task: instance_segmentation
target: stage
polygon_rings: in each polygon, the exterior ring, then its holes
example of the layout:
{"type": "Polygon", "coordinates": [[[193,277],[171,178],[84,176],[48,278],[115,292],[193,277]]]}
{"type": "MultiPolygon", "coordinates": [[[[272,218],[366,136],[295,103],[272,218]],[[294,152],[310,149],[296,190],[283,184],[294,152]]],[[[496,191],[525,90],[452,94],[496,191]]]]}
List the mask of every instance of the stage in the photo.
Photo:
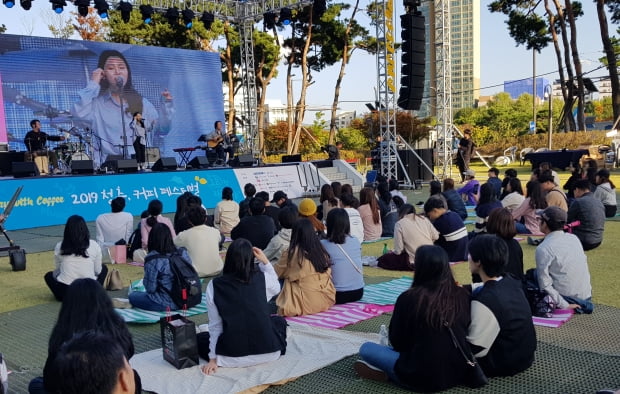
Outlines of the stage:
{"type": "Polygon", "coordinates": [[[109,201],[119,196],[125,197],[127,204],[125,210],[138,217],[147,207],[149,200],[158,199],[164,204],[164,213],[176,212],[176,198],[187,191],[200,197],[205,208],[213,208],[221,199],[221,189],[226,186],[233,188],[233,199],[238,202],[245,198],[242,191],[245,183],[253,183],[258,191],[268,191],[271,197],[275,191],[282,190],[291,198],[303,197],[306,192],[318,190],[320,182],[316,168],[312,163],[302,162],[241,168],[214,168],[195,170],[178,169],[170,171],[123,174],[60,175],[19,178],[5,177],[0,180],[0,212],[5,208],[14,192],[20,186],[24,187],[6,225],[7,230],[21,229],[64,224],[69,216],[75,214],[83,216],[86,221],[94,221],[99,214],[110,211],[109,201]]]}

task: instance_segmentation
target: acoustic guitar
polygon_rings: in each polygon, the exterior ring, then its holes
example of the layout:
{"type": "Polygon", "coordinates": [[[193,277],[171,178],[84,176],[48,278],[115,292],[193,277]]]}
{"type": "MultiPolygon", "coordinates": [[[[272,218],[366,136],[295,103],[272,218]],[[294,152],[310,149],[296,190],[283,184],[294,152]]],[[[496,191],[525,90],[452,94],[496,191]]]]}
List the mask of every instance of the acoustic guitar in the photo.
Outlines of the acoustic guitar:
{"type": "Polygon", "coordinates": [[[218,136],[217,138],[211,139],[207,141],[207,146],[210,148],[215,148],[219,145],[224,141],[224,138],[222,136],[218,136]]]}

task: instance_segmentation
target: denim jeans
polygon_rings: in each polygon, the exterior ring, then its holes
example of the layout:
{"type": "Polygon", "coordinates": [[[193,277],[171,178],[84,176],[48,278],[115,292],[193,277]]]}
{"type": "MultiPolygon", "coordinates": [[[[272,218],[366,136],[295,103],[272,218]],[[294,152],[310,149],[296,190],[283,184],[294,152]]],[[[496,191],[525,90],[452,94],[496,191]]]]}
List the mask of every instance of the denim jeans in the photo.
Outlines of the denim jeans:
{"type": "Polygon", "coordinates": [[[591,298],[585,299],[580,299],[575,297],[563,296],[562,296],[568,303],[572,304],[576,304],[580,305],[580,308],[575,309],[575,312],[581,314],[581,313],[590,314],[592,313],[594,308],[594,304],[591,302],[591,298]]]}
{"type": "Polygon", "coordinates": [[[400,355],[400,353],[396,352],[390,347],[371,342],[365,342],[360,348],[359,354],[362,359],[377,368],[382,369],[395,384],[400,384],[400,380],[396,376],[394,369],[396,362],[400,355]]]}
{"type": "Polygon", "coordinates": [[[531,234],[531,232],[524,224],[519,221],[515,221],[515,225],[517,233],[520,234],[531,234]]]}
{"type": "Polygon", "coordinates": [[[155,302],[151,300],[146,292],[137,292],[135,291],[130,293],[128,297],[131,304],[134,307],[150,311],[166,311],[167,307],[164,305],[155,302]]]}

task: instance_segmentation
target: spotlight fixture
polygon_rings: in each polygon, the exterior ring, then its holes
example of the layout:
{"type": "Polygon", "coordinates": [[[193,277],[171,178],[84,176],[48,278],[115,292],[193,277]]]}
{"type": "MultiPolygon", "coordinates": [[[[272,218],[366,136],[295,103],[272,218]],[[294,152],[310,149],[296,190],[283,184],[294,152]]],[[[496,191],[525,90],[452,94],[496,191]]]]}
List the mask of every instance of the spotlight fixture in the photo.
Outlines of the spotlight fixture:
{"type": "Polygon", "coordinates": [[[144,5],[140,5],[139,9],[141,13],[144,23],[149,24],[152,20],[152,15],[154,11],[152,6],[150,5],[146,5],[142,4],[144,5]]]}
{"type": "Polygon", "coordinates": [[[191,28],[193,24],[193,20],[195,16],[195,13],[190,9],[184,9],[181,13],[185,27],[189,29],[191,28]]]}
{"type": "Polygon", "coordinates": [[[88,15],[89,11],[90,0],[75,0],[74,4],[75,4],[78,10],[78,14],[82,17],[86,17],[88,15]]]}
{"type": "Polygon", "coordinates": [[[276,23],[276,14],[273,12],[268,12],[263,15],[264,21],[264,31],[274,30],[276,23]]]}
{"type": "Polygon", "coordinates": [[[173,26],[178,24],[179,15],[179,11],[177,7],[170,7],[172,8],[168,8],[164,16],[167,20],[168,18],[168,23],[173,26]]]}
{"type": "Polygon", "coordinates": [[[291,9],[287,8],[282,8],[280,12],[280,22],[284,25],[288,25],[291,23],[292,17],[292,13],[291,9]]]}
{"type": "Polygon", "coordinates": [[[66,4],[65,0],[50,0],[50,1],[52,5],[52,9],[53,9],[55,13],[59,14],[63,12],[64,8],[67,4],[66,4]]]}
{"type": "Polygon", "coordinates": [[[209,30],[211,28],[213,21],[214,23],[215,18],[213,14],[205,11],[202,15],[200,19],[200,20],[203,24],[205,28],[205,29],[209,30]]]}
{"type": "Polygon", "coordinates": [[[21,7],[25,10],[30,10],[32,5],[32,4],[31,0],[20,0],[21,7]]]}
{"type": "Polygon", "coordinates": [[[4,5],[8,8],[12,8],[15,4],[13,0],[2,0],[4,5]]]}
{"type": "Polygon", "coordinates": [[[105,0],[95,0],[95,9],[96,7],[98,13],[101,18],[107,18],[108,16],[109,5],[108,4],[105,0]]]}
{"type": "Polygon", "coordinates": [[[131,13],[133,9],[133,5],[130,3],[126,1],[122,1],[118,4],[117,8],[121,13],[121,17],[123,21],[123,22],[128,23],[130,20],[131,13]]]}

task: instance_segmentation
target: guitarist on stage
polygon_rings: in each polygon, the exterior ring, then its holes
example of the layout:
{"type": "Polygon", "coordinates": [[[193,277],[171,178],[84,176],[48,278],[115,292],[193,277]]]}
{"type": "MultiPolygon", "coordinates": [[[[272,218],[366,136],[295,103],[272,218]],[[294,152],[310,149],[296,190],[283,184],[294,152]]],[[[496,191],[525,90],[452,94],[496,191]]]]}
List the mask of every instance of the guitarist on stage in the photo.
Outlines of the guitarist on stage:
{"type": "Polygon", "coordinates": [[[232,157],[232,146],[230,142],[229,138],[222,129],[222,121],[217,120],[214,124],[214,131],[207,135],[207,141],[208,147],[214,149],[217,155],[218,159],[224,164],[226,160],[226,155],[227,151],[232,157]]]}

